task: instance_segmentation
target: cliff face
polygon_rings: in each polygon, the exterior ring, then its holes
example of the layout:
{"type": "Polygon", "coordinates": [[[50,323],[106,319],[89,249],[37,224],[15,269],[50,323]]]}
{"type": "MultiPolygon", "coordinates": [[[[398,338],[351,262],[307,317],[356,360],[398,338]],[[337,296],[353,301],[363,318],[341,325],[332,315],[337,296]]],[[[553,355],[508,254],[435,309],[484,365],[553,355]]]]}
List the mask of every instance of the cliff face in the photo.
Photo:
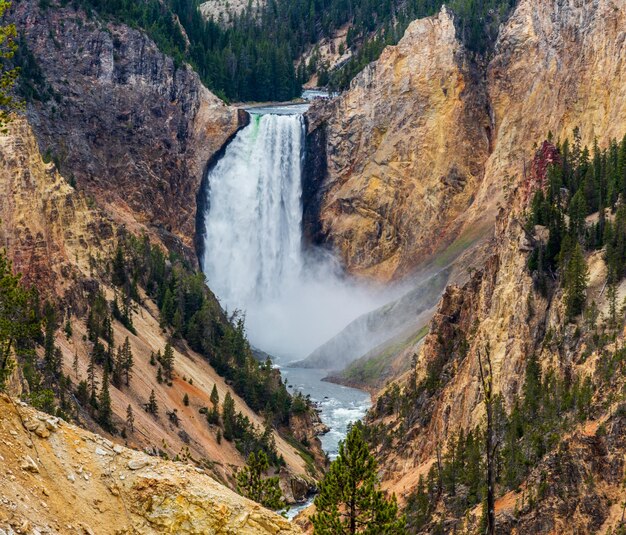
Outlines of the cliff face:
{"type": "Polygon", "coordinates": [[[367,67],[352,83],[350,89],[328,106],[314,107],[310,113],[309,130],[325,129],[324,147],[327,157],[327,171],[323,184],[320,214],[321,227],[315,238],[329,241],[339,252],[348,270],[355,274],[386,280],[405,274],[429,254],[448,244],[459,224],[459,218],[467,208],[482,176],[483,166],[489,151],[490,123],[486,94],[477,69],[472,65],[464,48],[457,40],[452,15],[444,7],[438,16],[413,22],[397,46],[387,48],[378,61],[367,67]]]}
{"type": "Polygon", "coordinates": [[[626,22],[626,6],[622,1],[602,0],[595,2],[522,0],[500,33],[494,57],[488,66],[486,82],[494,121],[493,152],[486,164],[485,175],[468,218],[468,225],[492,220],[497,203],[504,201],[503,183],[508,176],[512,184],[518,183],[528,172],[534,143],[553,133],[556,140],[571,137],[574,127],[581,127],[582,144],[592,145],[595,138],[601,146],[606,146],[610,139],[623,137],[626,125],[626,66],[621,59],[626,52],[624,29],[626,22]]]}
{"type": "MultiPolygon", "coordinates": [[[[522,227],[530,191],[539,182],[555,149],[546,143],[537,153],[533,146],[552,134],[562,141],[579,125],[583,144],[606,146],[611,138],[621,139],[626,131],[625,54],[626,3],[607,0],[592,2],[522,0],[501,32],[484,81],[493,123],[492,142],[484,162],[484,176],[475,182],[471,201],[456,234],[462,238],[473,229],[494,229],[488,253],[466,284],[448,286],[430,323],[430,333],[416,350],[416,367],[398,381],[401,400],[432,373],[433,383],[400,408],[390,405],[391,394],[383,394],[368,422],[393,430],[391,442],[378,447],[385,486],[405,498],[416,487],[420,475],[425,476],[452,435],[484,425],[485,416],[478,357],[484,358],[489,347],[495,389],[508,412],[521,394],[528,360],[534,354],[544,372],[551,369],[561,376],[591,377],[594,382],[608,352],[595,351],[584,337],[586,326],[567,325],[562,288],[546,295],[539,291],[526,266],[533,244],[546,239],[546,228],[529,233],[522,227]]],[[[558,445],[533,470],[519,489],[500,498],[495,506],[502,532],[524,533],[547,532],[603,532],[619,523],[624,490],[613,474],[623,472],[623,410],[616,407],[610,393],[601,390],[594,396],[592,415],[558,440],[558,445]],[[543,498],[536,501],[540,488],[543,498]]],[[[607,272],[601,251],[587,256],[590,273],[587,300],[606,313],[608,305],[604,288],[607,272]]],[[[325,203],[320,217],[333,242],[338,226],[327,225],[334,213],[325,203]]],[[[339,114],[327,120],[326,132],[331,136],[339,114]]],[[[325,198],[334,193],[331,171],[325,198]]],[[[368,183],[365,171],[351,180],[368,183]]],[[[621,388],[621,379],[615,378],[610,387],[621,388]]],[[[622,343],[620,331],[618,345],[608,348],[609,355],[622,343]]],[[[455,159],[459,148],[446,156],[455,159]]],[[[361,192],[351,202],[361,202],[361,192]]],[[[429,197],[420,200],[428,208],[429,197]]],[[[464,137],[460,147],[472,140],[464,137]]],[[[352,235],[360,235],[356,224],[352,235]]],[[[621,299],[624,284],[617,290],[621,299]]],[[[373,155],[378,145],[371,144],[373,155]]]]}
{"type": "Polygon", "coordinates": [[[15,269],[23,274],[25,283],[36,285],[43,295],[71,298],[71,294],[78,290],[77,281],[90,271],[90,259],[112,247],[114,239],[115,227],[109,218],[85,196],[76,192],[60,174],[53,163],[44,163],[38,145],[31,128],[24,119],[16,119],[10,126],[9,134],[0,136],[0,183],[3,194],[0,198],[0,238],[14,264],[15,269]]]}
{"type": "Polygon", "coordinates": [[[478,238],[490,234],[499,204],[505,203],[505,191],[521,180],[530,164],[533,144],[551,132],[562,140],[580,125],[583,143],[592,144],[595,137],[602,146],[613,137],[621,137],[626,120],[626,68],[623,63],[626,8],[623,3],[606,0],[595,2],[521,0],[499,35],[493,58],[487,66],[473,64],[455,35],[452,17],[444,8],[438,16],[414,22],[397,47],[390,47],[355,79],[349,89],[331,104],[315,104],[309,114],[310,140],[326,153],[325,163],[313,162],[314,175],[308,182],[320,184],[316,194],[305,198],[305,222],[311,239],[334,245],[351,273],[386,280],[399,277],[434,258],[448,261],[478,238]]]}
{"type": "Polygon", "coordinates": [[[14,402],[0,394],[0,458],[3,468],[0,474],[1,489],[0,528],[8,532],[29,533],[43,532],[54,533],[118,534],[123,533],[153,534],[160,533],[198,534],[215,533],[250,535],[301,534],[299,529],[280,516],[224,488],[201,470],[183,464],[164,461],[114,444],[108,440],[14,402]]]}
{"type": "MultiPolygon", "coordinates": [[[[123,25],[108,24],[69,8],[42,9],[38,2],[18,2],[11,16],[39,68],[52,95],[48,100],[29,105],[27,114],[42,149],[54,157],[64,175],[75,180],[78,188],[99,199],[114,218],[125,223],[133,219],[154,229],[172,246],[192,246],[195,229],[196,197],[206,162],[239,127],[239,114],[208,91],[189,67],[176,65],[173,60],[163,55],[143,33],[123,25]]],[[[189,247],[186,256],[193,258],[189,247]]]]}

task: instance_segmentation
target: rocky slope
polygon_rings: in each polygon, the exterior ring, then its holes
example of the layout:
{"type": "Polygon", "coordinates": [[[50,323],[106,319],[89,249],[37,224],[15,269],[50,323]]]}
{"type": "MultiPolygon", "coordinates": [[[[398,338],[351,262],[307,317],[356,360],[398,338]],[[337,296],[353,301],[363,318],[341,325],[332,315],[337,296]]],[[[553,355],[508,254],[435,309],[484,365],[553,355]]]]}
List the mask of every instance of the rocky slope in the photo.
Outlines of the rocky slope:
{"type": "MultiPolygon", "coordinates": [[[[528,254],[536,240],[545,239],[545,229],[537,228],[535,235],[529,235],[522,227],[521,214],[526,184],[521,184],[516,193],[511,212],[500,211],[492,254],[466,284],[447,287],[430,324],[430,331],[417,353],[412,372],[404,376],[380,396],[367,420],[376,429],[379,460],[382,466],[384,486],[405,501],[442,455],[450,455],[450,438],[485,425],[485,408],[479,368],[489,357],[494,388],[507,412],[522,398],[526,366],[534,354],[544,374],[553,369],[557,377],[590,377],[594,383],[600,381],[598,372],[607,353],[595,348],[585,333],[598,327],[582,321],[575,325],[566,322],[563,291],[558,287],[546,296],[538,288],[527,268],[528,254]]],[[[621,436],[625,422],[618,392],[624,385],[624,377],[618,374],[609,386],[600,387],[593,397],[591,413],[570,431],[558,437],[554,447],[531,471],[519,488],[500,497],[495,505],[500,533],[560,533],[573,530],[583,533],[604,533],[618,525],[625,493],[622,481],[614,476],[623,472],[624,443],[621,436]]],[[[587,301],[597,303],[600,312],[607,313],[606,268],[600,251],[587,257],[590,273],[587,301]]],[[[483,510],[478,507],[463,520],[439,511],[447,529],[473,533],[483,510]]],[[[528,174],[546,167],[539,162],[546,152],[540,152],[528,174]]],[[[620,331],[617,343],[607,348],[611,353],[621,346],[624,334],[620,331]]],[[[621,301],[625,290],[623,282],[617,293],[621,301]]]]}
{"type": "MultiPolygon", "coordinates": [[[[112,221],[98,205],[84,194],[73,189],[52,163],[44,163],[32,130],[24,119],[16,119],[10,126],[8,135],[0,136],[0,187],[9,194],[0,198],[0,236],[16,269],[24,273],[25,282],[35,284],[47,298],[53,299],[61,308],[71,310],[72,336],[58,332],[56,342],[61,351],[64,373],[76,383],[87,377],[91,348],[84,319],[87,310],[88,292],[99,286],[111,300],[115,289],[100,276],[100,263],[112,254],[120,232],[129,232],[112,221]]],[[[136,431],[125,440],[131,446],[152,451],[163,451],[172,458],[178,455],[197,463],[208,463],[211,473],[227,484],[233,485],[232,475],[245,461],[233,444],[225,441],[219,444],[214,429],[207,425],[205,417],[197,410],[210,405],[209,395],[215,384],[222,401],[227,391],[233,395],[237,408],[260,429],[264,426],[263,418],[253,412],[203,357],[180,343],[175,349],[175,379],[171,388],[158,382],[149,358],[152,352],[162,351],[169,338],[160,325],[158,308],[146,295],[134,314],[135,335],[119,322],[113,322],[114,339],[120,344],[128,335],[135,362],[131,388],[111,388],[114,419],[123,424],[129,404],[134,410],[136,431]],[[155,419],[142,409],[151,391],[155,391],[162,415],[155,419]],[[177,413],[180,420],[177,426],[165,415],[166,410],[177,413]],[[183,404],[185,393],[190,397],[189,407],[183,404]]],[[[312,481],[305,461],[292,446],[276,433],[277,448],[288,464],[283,475],[284,490],[290,500],[302,499],[312,481]]],[[[308,435],[309,442],[316,444],[312,426],[301,425],[300,436],[308,435]]],[[[85,412],[80,419],[93,430],[102,432],[85,412]]],[[[16,395],[21,394],[25,381],[14,380],[12,392],[16,395]]],[[[143,228],[136,221],[127,227],[139,233],[143,228]]],[[[124,440],[118,435],[110,438],[119,442],[124,440]]],[[[100,370],[97,379],[100,384],[102,379],[100,370]]]]}
{"type": "Polygon", "coordinates": [[[89,18],[84,12],[56,6],[47,9],[37,2],[17,2],[11,17],[22,37],[24,50],[28,50],[43,79],[39,84],[41,99],[29,104],[27,114],[42,149],[55,159],[64,175],[76,182],[78,189],[101,200],[106,211],[119,222],[135,220],[151,228],[173,247],[177,247],[194,260],[192,246],[195,233],[196,197],[207,162],[235,132],[243,119],[236,109],[228,107],[205,88],[191,68],[177,64],[164,54],[141,32],[122,25],[104,22],[96,16],[89,18]]]}
{"type": "Polygon", "coordinates": [[[184,464],[165,461],[114,444],[106,439],[32,409],[1,394],[0,402],[0,529],[8,533],[52,533],[119,534],[124,533],[153,534],[159,533],[204,534],[210,533],[259,535],[297,534],[299,529],[281,517],[223,487],[201,470],[184,464]]]}
{"type": "Polygon", "coordinates": [[[352,82],[351,89],[330,104],[318,103],[309,111],[309,164],[305,185],[305,227],[309,241],[326,242],[338,251],[353,274],[385,280],[401,278],[411,271],[452,264],[457,273],[482,264],[484,240],[492,234],[498,208],[508,204],[511,190],[528,176],[534,145],[552,132],[557,139],[565,139],[580,125],[583,144],[592,145],[595,138],[601,146],[623,135],[626,122],[625,67],[623,63],[625,4],[608,0],[594,2],[521,0],[500,32],[491,61],[483,66],[471,62],[455,34],[451,16],[445,9],[436,17],[414,22],[398,47],[391,47],[352,82]],[[448,180],[456,173],[462,180],[448,180]]]}

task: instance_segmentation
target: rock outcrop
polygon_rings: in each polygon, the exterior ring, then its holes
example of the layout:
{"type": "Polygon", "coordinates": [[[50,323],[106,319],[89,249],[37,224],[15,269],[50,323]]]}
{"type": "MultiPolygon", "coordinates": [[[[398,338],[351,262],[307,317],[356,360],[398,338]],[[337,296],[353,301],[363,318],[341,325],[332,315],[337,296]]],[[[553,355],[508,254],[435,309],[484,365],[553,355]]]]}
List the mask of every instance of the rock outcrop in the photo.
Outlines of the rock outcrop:
{"type": "Polygon", "coordinates": [[[458,230],[460,218],[468,207],[483,175],[483,166],[488,156],[491,125],[486,94],[480,73],[457,38],[452,14],[444,6],[438,16],[413,22],[398,45],[386,48],[378,61],[368,66],[353,80],[350,89],[329,105],[316,105],[309,113],[309,135],[317,137],[326,156],[326,170],[319,202],[308,202],[304,209],[316,211],[319,204],[319,214],[305,214],[305,221],[315,221],[319,216],[320,226],[312,239],[330,242],[337,250],[349,271],[357,275],[389,280],[409,272],[428,255],[447,246],[458,230]],[[325,135],[315,134],[321,127],[325,135]]]}
{"type": "Polygon", "coordinates": [[[173,533],[182,534],[283,535],[302,533],[299,529],[282,517],[236,494],[218,483],[199,469],[184,464],[165,461],[114,444],[108,440],[13,401],[5,395],[0,395],[0,530],[10,533],[61,533],[110,534],[133,533],[142,534],[173,533]]]}
{"type": "Polygon", "coordinates": [[[171,247],[176,247],[193,260],[193,239],[195,232],[196,197],[207,161],[238,129],[240,122],[239,112],[223,103],[202,85],[197,74],[188,66],[178,64],[160,52],[156,46],[144,33],[120,24],[106,23],[96,17],[89,18],[83,11],[59,7],[47,9],[37,2],[18,2],[11,15],[25,46],[43,76],[41,84],[50,97],[29,104],[27,114],[42,149],[56,161],[64,176],[75,181],[79,189],[100,200],[112,217],[121,223],[134,219],[152,228],[171,247]]]}
{"type": "Polygon", "coordinates": [[[453,17],[444,7],[438,16],[413,22],[398,45],[387,48],[379,58],[352,81],[351,88],[330,104],[317,103],[309,113],[309,141],[326,154],[324,161],[310,160],[312,171],[306,182],[315,186],[305,197],[305,221],[309,240],[330,243],[338,252],[353,274],[385,280],[401,278],[412,270],[434,261],[444,265],[478,240],[491,234],[498,206],[506,204],[506,193],[528,172],[534,144],[552,132],[557,139],[566,139],[577,125],[581,127],[582,143],[591,144],[596,137],[600,145],[624,135],[626,120],[626,68],[624,64],[626,9],[622,1],[600,0],[596,2],[521,0],[500,32],[491,61],[486,66],[472,61],[455,34],[453,17]]]}

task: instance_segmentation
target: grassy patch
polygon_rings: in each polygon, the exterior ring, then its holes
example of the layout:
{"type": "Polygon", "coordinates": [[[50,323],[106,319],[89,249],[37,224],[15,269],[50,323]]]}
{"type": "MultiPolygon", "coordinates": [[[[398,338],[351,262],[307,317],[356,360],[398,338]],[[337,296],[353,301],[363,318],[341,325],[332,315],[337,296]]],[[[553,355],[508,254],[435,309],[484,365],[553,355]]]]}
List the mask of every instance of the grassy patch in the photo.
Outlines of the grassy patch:
{"type": "Polygon", "coordinates": [[[367,358],[362,358],[349,365],[340,375],[343,379],[352,382],[372,386],[376,385],[388,370],[395,356],[403,350],[418,343],[428,332],[428,326],[426,325],[406,339],[394,343],[385,348],[382,352],[367,358]]]}

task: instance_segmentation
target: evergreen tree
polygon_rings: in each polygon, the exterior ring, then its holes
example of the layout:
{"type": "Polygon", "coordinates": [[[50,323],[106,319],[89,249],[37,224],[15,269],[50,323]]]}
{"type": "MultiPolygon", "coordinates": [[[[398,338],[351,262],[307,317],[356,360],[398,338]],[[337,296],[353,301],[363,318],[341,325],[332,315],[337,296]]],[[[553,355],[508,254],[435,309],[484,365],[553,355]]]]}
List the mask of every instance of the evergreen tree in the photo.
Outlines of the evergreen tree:
{"type": "Polygon", "coordinates": [[[158,406],[155,393],[152,389],[151,392],[148,403],[146,405],[146,411],[154,416],[158,416],[158,406]]]}
{"type": "Polygon", "coordinates": [[[284,500],[280,489],[278,476],[270,477],[262,477],[269,469],[269,464],[267,456],[264,451],[259,451],[256,456],[253,452],[248,457],[246,465],[237,474],[237,489],[239,493],[248,498],[261,504],[268,509],[280,509],[284,504],[284,500]]]}
{"type": "Polygon", "coordinates": [[[565,271],[565,299],[568,318],[572,319],[582,313],[585,302],[588,277],[588,270],[585,258],[579,243],[576,243],[573,250],[565,271]]]}
{"type": "MultiPolygon", "coordinates": [[[[2,390],[5,382],[12,370],[14,365],[13,354],[16,347],[23,339],[34,338],[40,331],[40,320],[37,314],[36,295],[33,290],[28,290],[21,284],[21,275],[13,275],[12,266],[4,251],[0,249],[0,390],[2,390]]],[[[2,90],[0,90],[0,105],[2,102],[2,90]]],[[[4,11],[0,3],[0,15],[4,11]]],[[[0,127],[2,123],[2,113],[0,113],[0,127]]],[[[2,27],[0,27],[0,37],[2,34],[2,27]]]]}
{"type": "Polygon", "coordinates": [[[185,406],[189,406],[190,402],[189,397],[187,393],[186,392],[183,398],[183,403],[185,406]]]}
{"type": "Polygon", "coordinates": [[[122,359],[121,364],[126,386],[129,386],[132,376],[132,372],[134,361],[130,344],[129,337],[127,336],[122,347],[122,359]]]}
{"type": "Polygon", "coordinates": [[[90,400],[92,407],[96,407],[97,403],[96,390],[98,385],[96,377],[95,358],[93,351],[90,356],[90,361],[87,370],[87,378],[90,396],[90,400]]]}
{"type": "Polygon", "coordinates": [[[78,369],[79,368],[78,355],[77,351],[76,350],[75,353],[73,360],[72,369],[74,373],[76,379],[78,380],[79,376],[78,369]]]}
{"type": "Polygon", "coordinates": [[[108,370],[105,368],[104,370],[101,389],[98,401],[98,421],[102,427],[108,430],[112,430],[112,411],[110,394],[109,389],[109,377],[108,370]]]}
{"type": "Polygon", "coordinates": [[[219,403],[219,394],[215,384],[214,383],[210,396],[210,400],[212,404],[213,404],[215,408],[219,403]]]}
{"type": "Polygon", "coordinates": [[[388,500],[379,488],[376,461],[370,453],[362,435],[362,424],[356,424],[351,428],[345,441],[340,444],[338,458],[332,463],[328,472],[320,485],[319,492],[315,499],[316,512],[311,519],[314,527],[314,535],[340,535],[369,534],[402,535],[406,533],[406,521],[404,517],[398,517],[398,508],[395,496],[388,500]]]}
{"type": "Polygon", "coordinates": [[[173,349],[170,343],[168,342],[165,347],[163,355],[161,361],[163,367],[164,377],[167,381],[171,381],[173,377],[174,358],[174,354],[173,349]]]}
{"type": "Polygon", "coordinates": [[[126,281],[126,274],[124,254],[122,249],[120,245],[118,245],[112,264],[112,269],[111,280],[114,285],[120,287],[124,285],[126,281]]]}
{"type": "Polygon", "coordinates": [[[133,410],[131,405],[130,404],[127,406],[126,415],[126,426],[130,433],[132,434],[134,431],[134,415],[133,410]]]}
{"type": "MultiPolygon", "coordinates": [[[[11,60],[14,56],[17,50],[17,32],[14,24],[7,24],[5,25],[0,25],[0,133],[6,133],[7,129],[7,125],[11,120],[11,113],[18,109],[22,108],[23,104],[16,99],[13,89],[20,71],[19,68],[8,68],[9,62],[3,60],[11,60]]],[[[11,7],[11,2],[4,0],[0,2],[0,20],[4,20],[6,11],[11,7]]]]}
{"type": "Polygon", "coordinates": [[[234,433],[236,422],[236,417],[234,400],[228,391],[225,396],[222,411],[222,418],[224,431],[223,435],[226,440],[232,441],[234,437],[234,433]]]}

